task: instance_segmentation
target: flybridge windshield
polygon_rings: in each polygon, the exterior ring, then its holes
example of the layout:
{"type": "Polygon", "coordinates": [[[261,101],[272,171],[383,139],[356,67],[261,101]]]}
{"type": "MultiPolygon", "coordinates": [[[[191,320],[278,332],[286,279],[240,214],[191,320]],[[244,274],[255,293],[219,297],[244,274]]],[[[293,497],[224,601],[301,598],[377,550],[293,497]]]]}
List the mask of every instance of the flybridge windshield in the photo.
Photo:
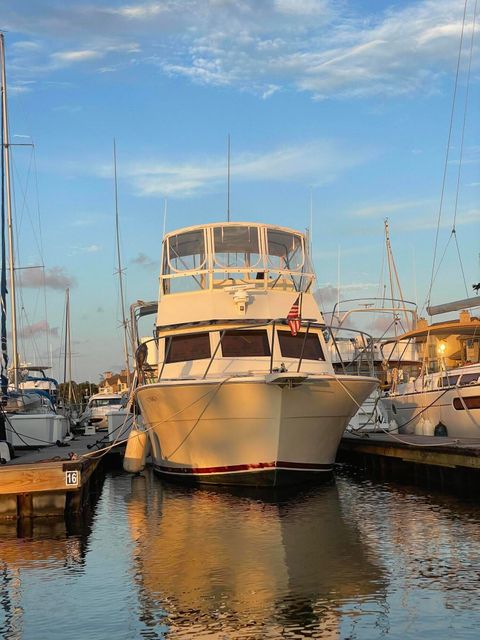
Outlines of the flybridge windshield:
{"type": "Polygon", "coordinates": [[[289,270],[296,271],[302,267],[304,259],[302,244],[302,238],[298,235],[293,234],[277,230],[267,229],[267,239],[268,261],[269,265],[282,270],[289,270]]]}
{"type": "Polygon", "coordinates": [[[170,267],[175,271],[187,271],[195,269],[200,269],[204,265],[206,256],[205,245],[205,235],[203,230],[196,230],[169,237],[168,245],[168,262],[170,267]]]}
{"type": "Polygon", "coordinates": [[[174,293],[178,292],[238,285],[251,285],[257,288],[273,288],[300,291],[304,291],[310,286],[313,279],[313,270],[305,253],[305,242],[301,234],[278,228],[251,224],[227,224],[208,226],[204,228],[188,230],[169,236],[164,240],[162,274],[162,293],[174,293]]]}

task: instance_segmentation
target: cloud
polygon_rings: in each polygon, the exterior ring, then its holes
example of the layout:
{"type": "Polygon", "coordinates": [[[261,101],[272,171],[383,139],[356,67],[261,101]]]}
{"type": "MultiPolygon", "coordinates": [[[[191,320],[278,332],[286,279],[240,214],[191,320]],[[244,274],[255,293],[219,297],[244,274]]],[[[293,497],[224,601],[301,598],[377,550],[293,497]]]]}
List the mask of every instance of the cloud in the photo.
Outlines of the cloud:
{"type": "Polygon", "coordinates": [[[40,267],[35,267],[22,270],[18,283],[20,287],[27,288],[40,288],[45,287],[56,290],[62,290],[76,285],[76,279],[66,274],[63,267],[55,267],[45,269],[40,267]]]}
{"type": "Polygon", "coordinates": [[[141,252],[139,252],[137,256],[133,259],[131,260],[132,264],[136,264],[141,266],[147,269],[149,269],[157,267],[157,262],[156,262],[150,258],[145,254],[141,252]]]}
{"type": "MultiPolygon", "coordinates": [[[[463,3],[449,0],[418,0],[406,3],[384,3],[381,7],[327,0],[236,0],[176,0],[118,3],[114,7],[99,3],[51,3],[47,6],[5,0],[2,6],[2,20],[10,30],[24,34],[22,42],[17,44],[14,63],[17,71],[44,74],[69,65],[90,64],[93,72],[98,72],[97,61],[111,55],[116,59],[157,68],[163,74],[186,77],[193,82],[206,85],[227,86],[267,97],[282,89],[308,92],[316,99],[406,95],[437,92],[446,77],[454,72],[462,23],[463,3]],[[60,38],[65,48],[55,52],[55,44],[60,38]]],[[[465,34],[468,39],[472,26],[472,8],[468,5],[465,34]]],[[[108,63],[101,70],[116,68],[108,63]]]]}
{"type": "MultiPolygon", "coordinates": [[[[101,245],[93,244],[85,246],[75,246],[71,248],[71,255],[84,254],[99,253],[103,248],[101,245]]],[[[78,224],[74,226],[88,226],[86,225],[78,224]]]]}
{"type": "Polygon", "coordinates": [[[58,327],[51,327],[47,321],[43,320],[23,327],[19,331],[19,336],[27,339],[36,337],[42,335],[48,335],[58,337],[58,327]]]}
{"type": "MultiPolygon", "coordinates": [[[[409,231],[432,230],[437,228],[438,222],[438,211],[433,210],[430,214],[421,217],[417,215],[409,219],[401,220],[396,223],[396,229],[399,231],[409,231]]],[[[477,224],[480,220],[480,209],[473,208],[471,209],[458,211],[455,223],[455,227],[477,224]]],[[[440,223],[440,229],[451,231],[453,222],[453,212],[450,208],[448,211],[444,211],[440,223]]]]}
{"type": "Polygon", "coordinates": [[[331,307],[337,302],[338,298],[338,288],[331,285],[321,286],[314,294],[314,297],[319,304],[322,308],[331,307]]]}
{"type": "Polygon", "coordinates": [[[370,283],[357,283],[341,284],[340,287],[335,286],[330,283],[321,284],[314,294],[317,301],[325,307],[329,305],[333,306],[338,300],[339,296],[339,289],[340,291],[340,301],[345,297],[345,293],[353,291],[361,291],[378,288],[378,283],[370,283]]]}
{"type": "MultiPolygon", "coordinates": [[[[293,181],[315,185],[326,184],[348,169],[365,161],[369,154],[365,149],[360,152],[349,149],[340,141],[322,140],[295,146],[285,147],[259,154],[249,153],[238,154],[231,166],[231,175],[237,181],[293,181]]],[[[122,168],[123,175],[130,180],[138,194],[142,196],[164,196],[191,197],[199,192],[212,191],[225,185],[225,158],[199,158],[192,161],[175,164],[153,160],[149,162],[141,161],[122,168]]],[[[101,176],[111,178],[111,167],[101,167],[97,170],[101,176]]]]}
{"type": "Polygon", "coordinates": [[[113,54],[123,53],[134,54],[139,53],[140,49],[136,43],[114,43],[104,41],[97,43],[94,47],[87,49],[58,51],[51,54],[50,59],[52,68],[68,66],[72,64],[88,62],[93,60],[97,60],[103,58],[109,54],[113,54]]]}
{"type": "Polygon", "coordinates": [[[410,211],[410,210],[417,211],[427,207],[431,208],[434,204],[431,200],[421,199],[420,200],[404,201],[388,202],[372,204],[364,206],[352,211],[352,215],[359,217],[375,217],[380,216],[384,217],[391,213],[410,211]]]}
{"type": "Polygon", "coordinates": [[[277,10],[281,13],[283,13],[289,16],[306,16],[310,17],[324,14],[329,10],[327,2],[315,0],[275,0],[274,4],[277,10]]]}
{"type": "Polygon", "coordinates": [[[80,50],[78,51],[71,51],[57,52],[52,55],[52,59],[61,63],[77,62],[81,62],[92,59],[97,58],[103,55],[103,53],[97,50],[80,50]]]}

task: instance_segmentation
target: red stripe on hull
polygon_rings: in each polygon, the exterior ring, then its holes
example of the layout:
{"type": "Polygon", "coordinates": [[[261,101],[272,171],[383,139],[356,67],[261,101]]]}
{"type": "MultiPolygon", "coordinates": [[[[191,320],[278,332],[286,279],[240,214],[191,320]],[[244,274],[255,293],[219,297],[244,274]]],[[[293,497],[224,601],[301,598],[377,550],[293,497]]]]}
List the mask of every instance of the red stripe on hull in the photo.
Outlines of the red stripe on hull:
{"type": "Polygon", "coordinates": [[[202,475],[228,473],[256,471],[262,470],[279,469],[302,471],[330,471],[334,465],[330,464],[301,463],[278,461],[276,462],[271,462],[225,466],[200,468],[178,467],[172,467],[155,464],[155,468],[160,472],[187,475],[202,475]]]}

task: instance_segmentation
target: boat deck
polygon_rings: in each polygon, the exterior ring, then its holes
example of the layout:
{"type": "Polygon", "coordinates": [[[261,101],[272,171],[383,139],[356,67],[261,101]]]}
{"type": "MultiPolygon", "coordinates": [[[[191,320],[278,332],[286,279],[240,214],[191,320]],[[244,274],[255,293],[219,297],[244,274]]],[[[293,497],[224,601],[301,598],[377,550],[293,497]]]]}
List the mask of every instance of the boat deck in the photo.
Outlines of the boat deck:
{"type": "Polygon", "coordinates": [[[480,438],[467,438],[457,439],[449,437],[438,437],[418,435],[375,433],[347,434],[342,438],[336,461],[353,465],[382,478],[426,486],[439,486],[443,488],[477,488],[480,478],[480,438]]]}
{"type": "MultiPolygon", "coordinates": [[[[77,436],[65,446],[61,447],[54,446],[31,450],[15,449],[15,458],[6,464],[0,466],[0,518],[8,518],[67,515],[81,511],[89,493],[91,479],[100,465],[106,458],[119,453],[118,446],[106,452],[95,452],[97,442],[103,439],[103,432],[88,436],[77,436]]],[[[97,445],[104,448],[108,443],[97,445]]]]}

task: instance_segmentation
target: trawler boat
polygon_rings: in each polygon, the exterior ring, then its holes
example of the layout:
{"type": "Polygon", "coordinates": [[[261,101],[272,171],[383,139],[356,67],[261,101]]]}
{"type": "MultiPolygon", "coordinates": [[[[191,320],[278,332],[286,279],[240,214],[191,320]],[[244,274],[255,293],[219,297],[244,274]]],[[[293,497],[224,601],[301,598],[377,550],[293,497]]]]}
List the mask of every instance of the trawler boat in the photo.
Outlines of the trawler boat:
{"type": "Polygon", "coordinates": [[[469,311],[462,310],[457,320],[430,324],[420,319],[415,330],[399,336],[399,340],[414,342],[422,354],[422,363],[419,373],[406,379],[402,370],[396,366],[392,370],[392,388],[380,401],[388,415],[389,423],[401,433],[412,433],[426,435],[459,437],[480,437],[480,319],[470,315],[469,311]]]}
{"type": "Polygon", "coordinates": [[[331,363],[324,336],[325,323],[313,296],[314,275],[304,235],[287,228],[257,223],[218,223],[187,228],[167,234],[164,239],[155,337],[137,349],[137,368],[140,381],[135,394],[150,441],[153,462],[155,470],[171,478],[223,484],[276,485],[329,476],[342,434],[351,417],[379,383],[373,376],[336,374],[331,363]],[[141,381],[143,364],[153,344],[157,348],[157,378],[141,381]]]}
{"type": "Polygon", "coordinates": [[[109,413],[115,413],[122,410],[122,402],[124,398],[121,393],[99,393],[91,396],[83,413],[77,422],[81,426],[93,425],[98,430],[107,429],[108,421],[107,417],[109,413]]]}

